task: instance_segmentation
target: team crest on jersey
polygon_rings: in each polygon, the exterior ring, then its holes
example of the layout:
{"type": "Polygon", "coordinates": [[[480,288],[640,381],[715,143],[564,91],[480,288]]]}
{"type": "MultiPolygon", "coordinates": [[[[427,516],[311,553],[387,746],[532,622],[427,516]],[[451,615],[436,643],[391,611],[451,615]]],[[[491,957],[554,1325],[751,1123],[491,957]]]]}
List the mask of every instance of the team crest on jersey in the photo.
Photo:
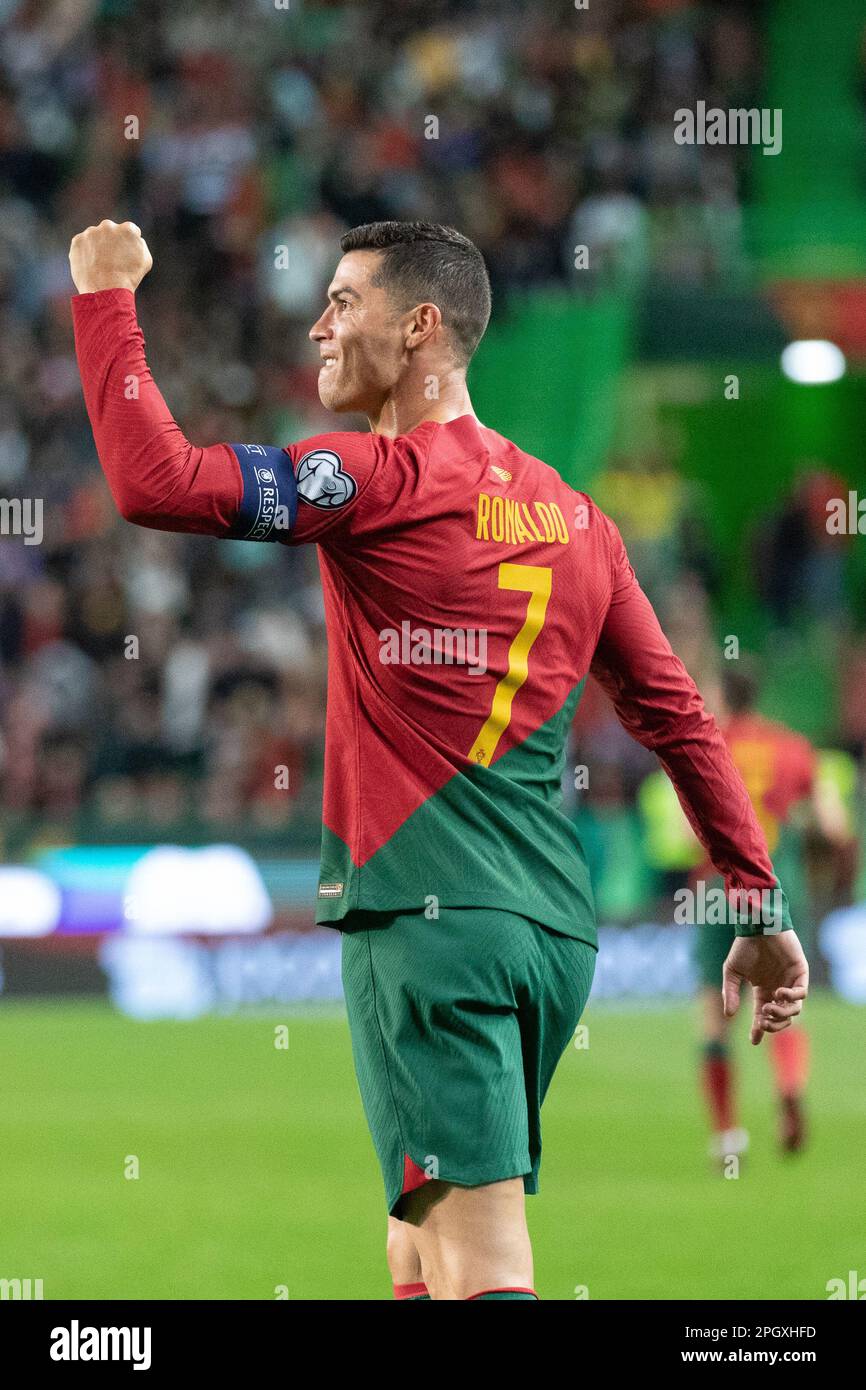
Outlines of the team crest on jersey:
{"type": "Polygon", "coordinates": [[[297,467],[297,488],[299,497],[309,504],[324,509],[332,509],[344,506],[353,499],[357,491],[356,480],[343,468],[340,456],[333,451],[326,449],[316,449],[303,456],[297,467]]]}

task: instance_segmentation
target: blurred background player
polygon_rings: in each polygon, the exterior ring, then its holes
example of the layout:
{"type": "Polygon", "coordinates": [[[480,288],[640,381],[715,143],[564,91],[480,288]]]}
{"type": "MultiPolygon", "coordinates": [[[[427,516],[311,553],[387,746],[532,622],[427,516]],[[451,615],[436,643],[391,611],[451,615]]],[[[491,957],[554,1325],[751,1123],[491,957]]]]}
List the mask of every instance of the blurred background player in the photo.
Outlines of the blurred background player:
{"type": "MultiPolygon", "coordinates": [[[[803,843],[808,834],[839,867],[835,879],[850,883],[855,842],[846,808],[833,778],[820,776],[819,754],[804,736],[761,715],[756,709],[760,688],[756,665],[744,656],[723,669],[718,698],[719,721],[733,760],[748,791],[775,864],[788,889],[793,910],[809,942],[809,904],[803,865],[803,843]]],[[[725,1016],[721,989],[723,965],[734,937],[730,925],[703,924],[696,929],[695,952],[701,979],[703,1044],[702,1079],[712,1130],[709,1155],[718,1161],[746,1152],[748,1132],[738,1125],[734,1078],[728,1035],[731,1020],[725,1016]]],[[[779,1107],[779,1139],[783,1148],[793,1153],[803,1147],[806,1134],[803,1099],[808,1074],[809,1038],[802,1025],[772,1036],[770,1055],[779,1107]]],[[[706,875],[706,862],[692,873],[693,882],[706,875]]]]}

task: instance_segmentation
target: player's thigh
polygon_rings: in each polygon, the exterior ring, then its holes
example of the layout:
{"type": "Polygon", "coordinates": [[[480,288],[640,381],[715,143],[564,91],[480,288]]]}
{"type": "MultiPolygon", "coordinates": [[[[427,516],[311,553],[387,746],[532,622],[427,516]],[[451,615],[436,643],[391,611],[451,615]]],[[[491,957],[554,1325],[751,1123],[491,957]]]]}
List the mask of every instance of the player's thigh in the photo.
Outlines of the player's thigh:
{"type": "Polygon", "coordinates": [[[533,963],[521,1000],[520,1021],[527,1117],[527,1131],[530,1165],[524,1177],[525,1192],[538,1192],[542,1145],[541,1108],[556,1068],[577,1027],[589,997],[597,954],[593,947],[577,939],[557,933],[532,922],[534,948],[533,963]]]}
{"type": "Polygon", "coordinates": [[[535,967],[520,1014],[528,1094],[540,1107],[557,1065],[574,1034],[587,1003],[591,989],[597,956],[596,950],[583,941],[535,925],[536,954],[535,967]]]}
{"type": "Polygon", "coordinates": [[[526,1097],[517,1000],[532,947],[532,927],[524,919],[489,909],[442,909],[434,920],[417,911],[374,920],[371,914],[357,915],[343,938],[343,977],[359,1085],[385,1178],[390,1210],[399,1215],[399,1198],[419,1182],[435,1177],[470,1187],[528,1172],[526,1097]]]}

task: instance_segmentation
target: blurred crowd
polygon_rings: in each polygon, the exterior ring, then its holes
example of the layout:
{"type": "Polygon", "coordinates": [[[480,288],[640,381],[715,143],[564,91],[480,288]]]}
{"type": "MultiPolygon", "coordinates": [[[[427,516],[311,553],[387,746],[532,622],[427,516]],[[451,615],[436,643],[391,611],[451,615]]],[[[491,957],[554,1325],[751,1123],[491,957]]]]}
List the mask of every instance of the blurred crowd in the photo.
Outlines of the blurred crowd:
{"type": "MultiPolygon", "coordinates": [[[[357,5],[296,0],[63,0],[0,0],[0,496],[44,499],[44,540],[0,539],[0,853],[16,855],[42,838],[260,835],[278,845],[315,843],[326,666],[315,554],[143,532],[117,520],[95,459],[71,347],[67,250],[70,236],[105,214],[143,226],[157,262],[139,297],[151,364],[177,418],[193,441],[302,438],[333,424],[319,406],[307,328],[318,314],[342,229],[377,217],[427,218],[454,223],[480,243],[489,262],[498,306],[539,285],[577,294],[604,278],[636,283],[646,276],[699,285],[739,273],[748,150],[675,144],[670,113],[699,99],[725,107],[753,105],[762,73],[755,4],[617,0],[580,8],[569,0],[369,0],[357,5]],[[575,274],[575,247],[591,245],[590,277],[575,274]]],[[[712,559],[694,529],[679,583],[712,591],[712,559]]]]}

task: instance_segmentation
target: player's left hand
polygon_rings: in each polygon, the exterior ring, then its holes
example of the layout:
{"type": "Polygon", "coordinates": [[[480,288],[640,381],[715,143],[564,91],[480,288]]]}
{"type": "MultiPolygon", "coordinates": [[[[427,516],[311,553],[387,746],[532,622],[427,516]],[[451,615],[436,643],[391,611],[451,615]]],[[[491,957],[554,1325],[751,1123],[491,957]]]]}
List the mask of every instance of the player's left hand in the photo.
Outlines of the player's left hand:
{"type": "Polygon", "coordinates": [[[125,288],[134,292],[153,264],[152,256],[138,226],[130,221],[118,224],[105,218],[98,226],[92,226],[72,238],[69,254],[72,277],[79,293],[88,293],[106,289],[125,288]]]}
{"type": "Polygon", "coordinates": [[[808,991],[809,975],[808,964],[797,936],[793,931],[788,930],[777,934],[751,937],[737,937],[725,962],[723,973],[723,1004],[726,1017],[733,1017],[739,1006],[741,984],[746,981],[752,984],[754,1007],[750,1039],[755,1046],[760,1043],[764,1034],[778,1032],[788,1027],[800,1012],[808,991]]]}

